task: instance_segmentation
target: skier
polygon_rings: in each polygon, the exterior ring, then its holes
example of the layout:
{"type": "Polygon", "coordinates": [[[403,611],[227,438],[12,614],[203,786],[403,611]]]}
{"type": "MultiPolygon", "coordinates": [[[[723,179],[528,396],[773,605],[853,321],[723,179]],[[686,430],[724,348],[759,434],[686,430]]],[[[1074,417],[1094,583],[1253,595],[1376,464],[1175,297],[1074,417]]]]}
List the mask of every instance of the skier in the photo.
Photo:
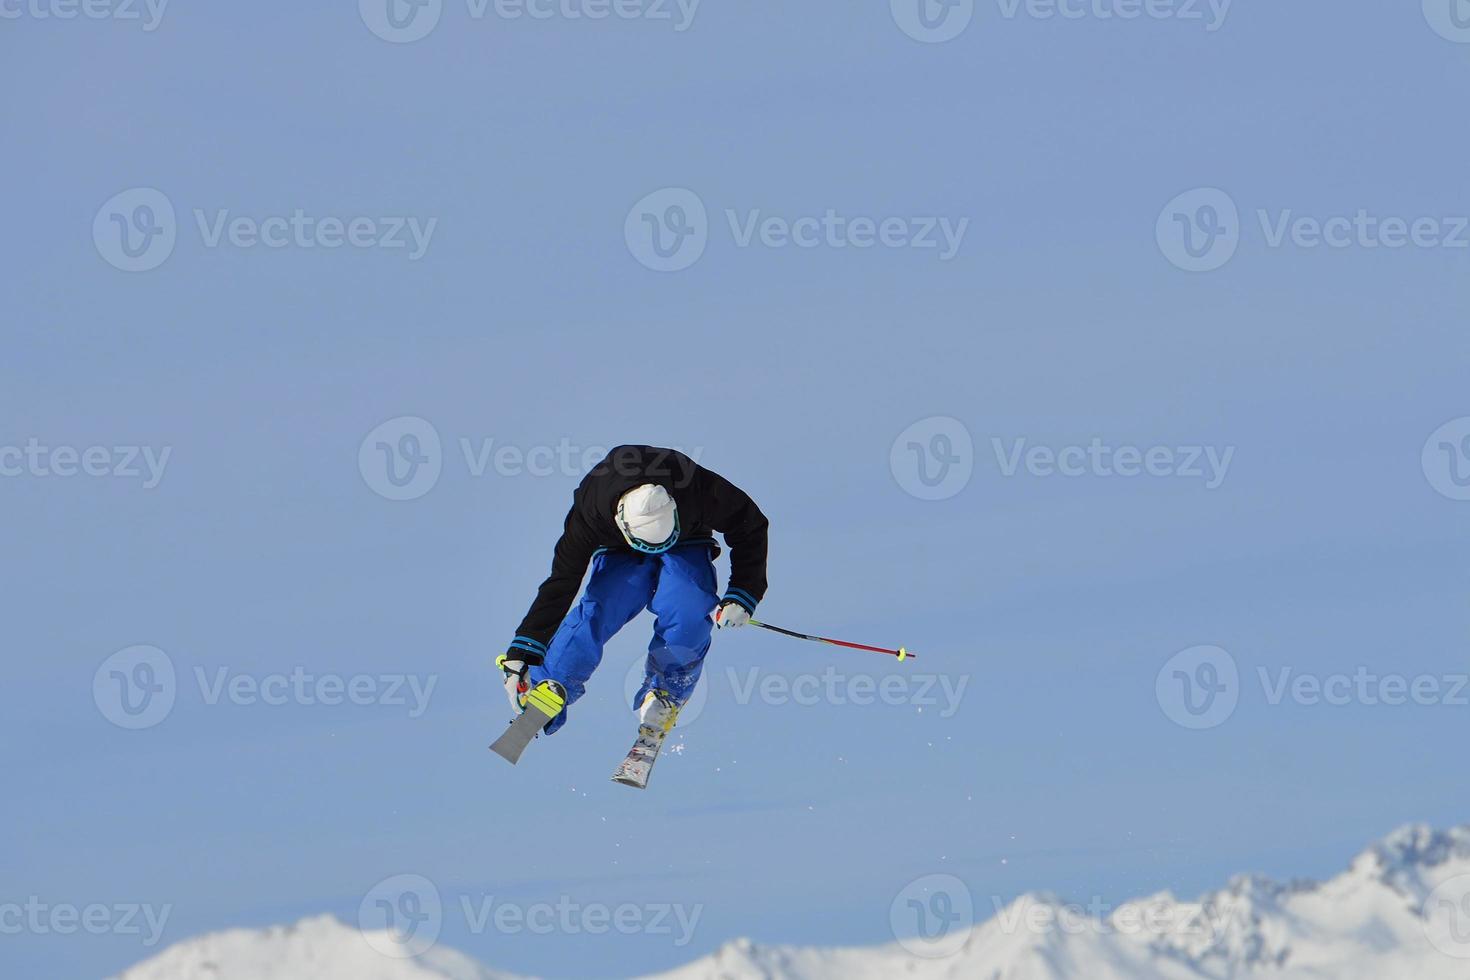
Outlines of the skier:
{"type": "Polygon", "coordinates": [[[552,567],[506,653],[498,659],[510,705],[519,714],[530,701],[551,717],[543,728],[549,735],[566,723],[566,707],[581,698],[610,638],[646,607],[656,615],[642,683],[633,700],[643,734],[653,742],[642,782],[662,740],[696,687],[714,628],[736,628],[747,624],[766,590],[767,518],[746,492],[675,450],[627,444],[614,449],[580,482],[554,551],[552,567]],[[718,591],[713,561],[720,549],[711,532],[720,532],[731,551],[730,581],[722,597],[718,591]],[[593,570],[579,604],[568,612],[590,561],[593,570]]]}

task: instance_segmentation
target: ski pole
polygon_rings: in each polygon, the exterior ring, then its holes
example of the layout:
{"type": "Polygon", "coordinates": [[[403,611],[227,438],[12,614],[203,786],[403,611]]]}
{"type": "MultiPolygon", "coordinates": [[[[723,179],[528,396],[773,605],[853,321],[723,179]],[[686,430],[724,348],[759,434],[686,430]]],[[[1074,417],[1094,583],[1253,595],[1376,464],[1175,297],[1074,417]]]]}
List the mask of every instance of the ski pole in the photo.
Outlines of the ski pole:
{"type": "Polygon", "coordinates": [[[903,647],[892,649],[877,647],[824,637],[806,634],[786,629],[758,621],[752,618],[747,622],[751,625],[790,637],[844,647],[896,656],[900,662],[908,658],[916,658],[915,654],[910,653],[903,647]]]}

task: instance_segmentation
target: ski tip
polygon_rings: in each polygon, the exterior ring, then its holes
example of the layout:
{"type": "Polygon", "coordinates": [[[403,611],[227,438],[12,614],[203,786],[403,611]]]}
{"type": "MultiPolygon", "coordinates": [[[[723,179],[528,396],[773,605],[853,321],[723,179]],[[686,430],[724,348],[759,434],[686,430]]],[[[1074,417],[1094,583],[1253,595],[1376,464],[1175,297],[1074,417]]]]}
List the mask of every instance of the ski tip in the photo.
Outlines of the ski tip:
{"type": "Polygon", "coordinates": [[[632,778],[613,776],[610,780],[616,783],[638,789],[646,789],[647,785],[632,778]]]}

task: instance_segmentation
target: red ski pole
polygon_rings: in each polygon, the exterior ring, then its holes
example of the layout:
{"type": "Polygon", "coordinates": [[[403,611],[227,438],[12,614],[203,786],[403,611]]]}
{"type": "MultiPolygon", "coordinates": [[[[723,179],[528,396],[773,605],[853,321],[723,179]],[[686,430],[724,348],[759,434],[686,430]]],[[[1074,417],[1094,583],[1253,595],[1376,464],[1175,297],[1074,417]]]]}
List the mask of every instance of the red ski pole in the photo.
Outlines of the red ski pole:
{"type": "Polygon", "coordinates": [[[911,658],[917,658],[915,654],[910,653],[903,647],[892,649],[873,646],[802,633],[767,624],[750,618],[749,624],[755,626],[790,637],[844,647],[896,656],[899,661],[911,658]]]}

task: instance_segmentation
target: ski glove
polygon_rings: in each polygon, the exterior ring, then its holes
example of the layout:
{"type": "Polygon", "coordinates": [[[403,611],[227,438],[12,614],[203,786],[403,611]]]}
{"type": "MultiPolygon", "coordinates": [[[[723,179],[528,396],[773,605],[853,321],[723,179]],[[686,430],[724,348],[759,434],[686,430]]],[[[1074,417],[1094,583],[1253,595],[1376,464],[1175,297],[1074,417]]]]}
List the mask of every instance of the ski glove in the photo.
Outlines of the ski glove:
{"type": "MultiPolygon", "coordinates": [[[[507,696],[513,711],[518,714],[524,710],[525,697],[529,690],[528,666],[523,659],[509,659],[510,655],[503,654],[495,661],[504,674],[504,685],[507,696]]],[[[525,655],[512,651],[518,657],[525,655]]]]}
{"type": "Polygon", "coordinates": [[[718,628],[737,628],[745,625],[751,620],[751,615],[740,603],[733,601],[726,601],[717,609],[715,620],[718,628]]]}

